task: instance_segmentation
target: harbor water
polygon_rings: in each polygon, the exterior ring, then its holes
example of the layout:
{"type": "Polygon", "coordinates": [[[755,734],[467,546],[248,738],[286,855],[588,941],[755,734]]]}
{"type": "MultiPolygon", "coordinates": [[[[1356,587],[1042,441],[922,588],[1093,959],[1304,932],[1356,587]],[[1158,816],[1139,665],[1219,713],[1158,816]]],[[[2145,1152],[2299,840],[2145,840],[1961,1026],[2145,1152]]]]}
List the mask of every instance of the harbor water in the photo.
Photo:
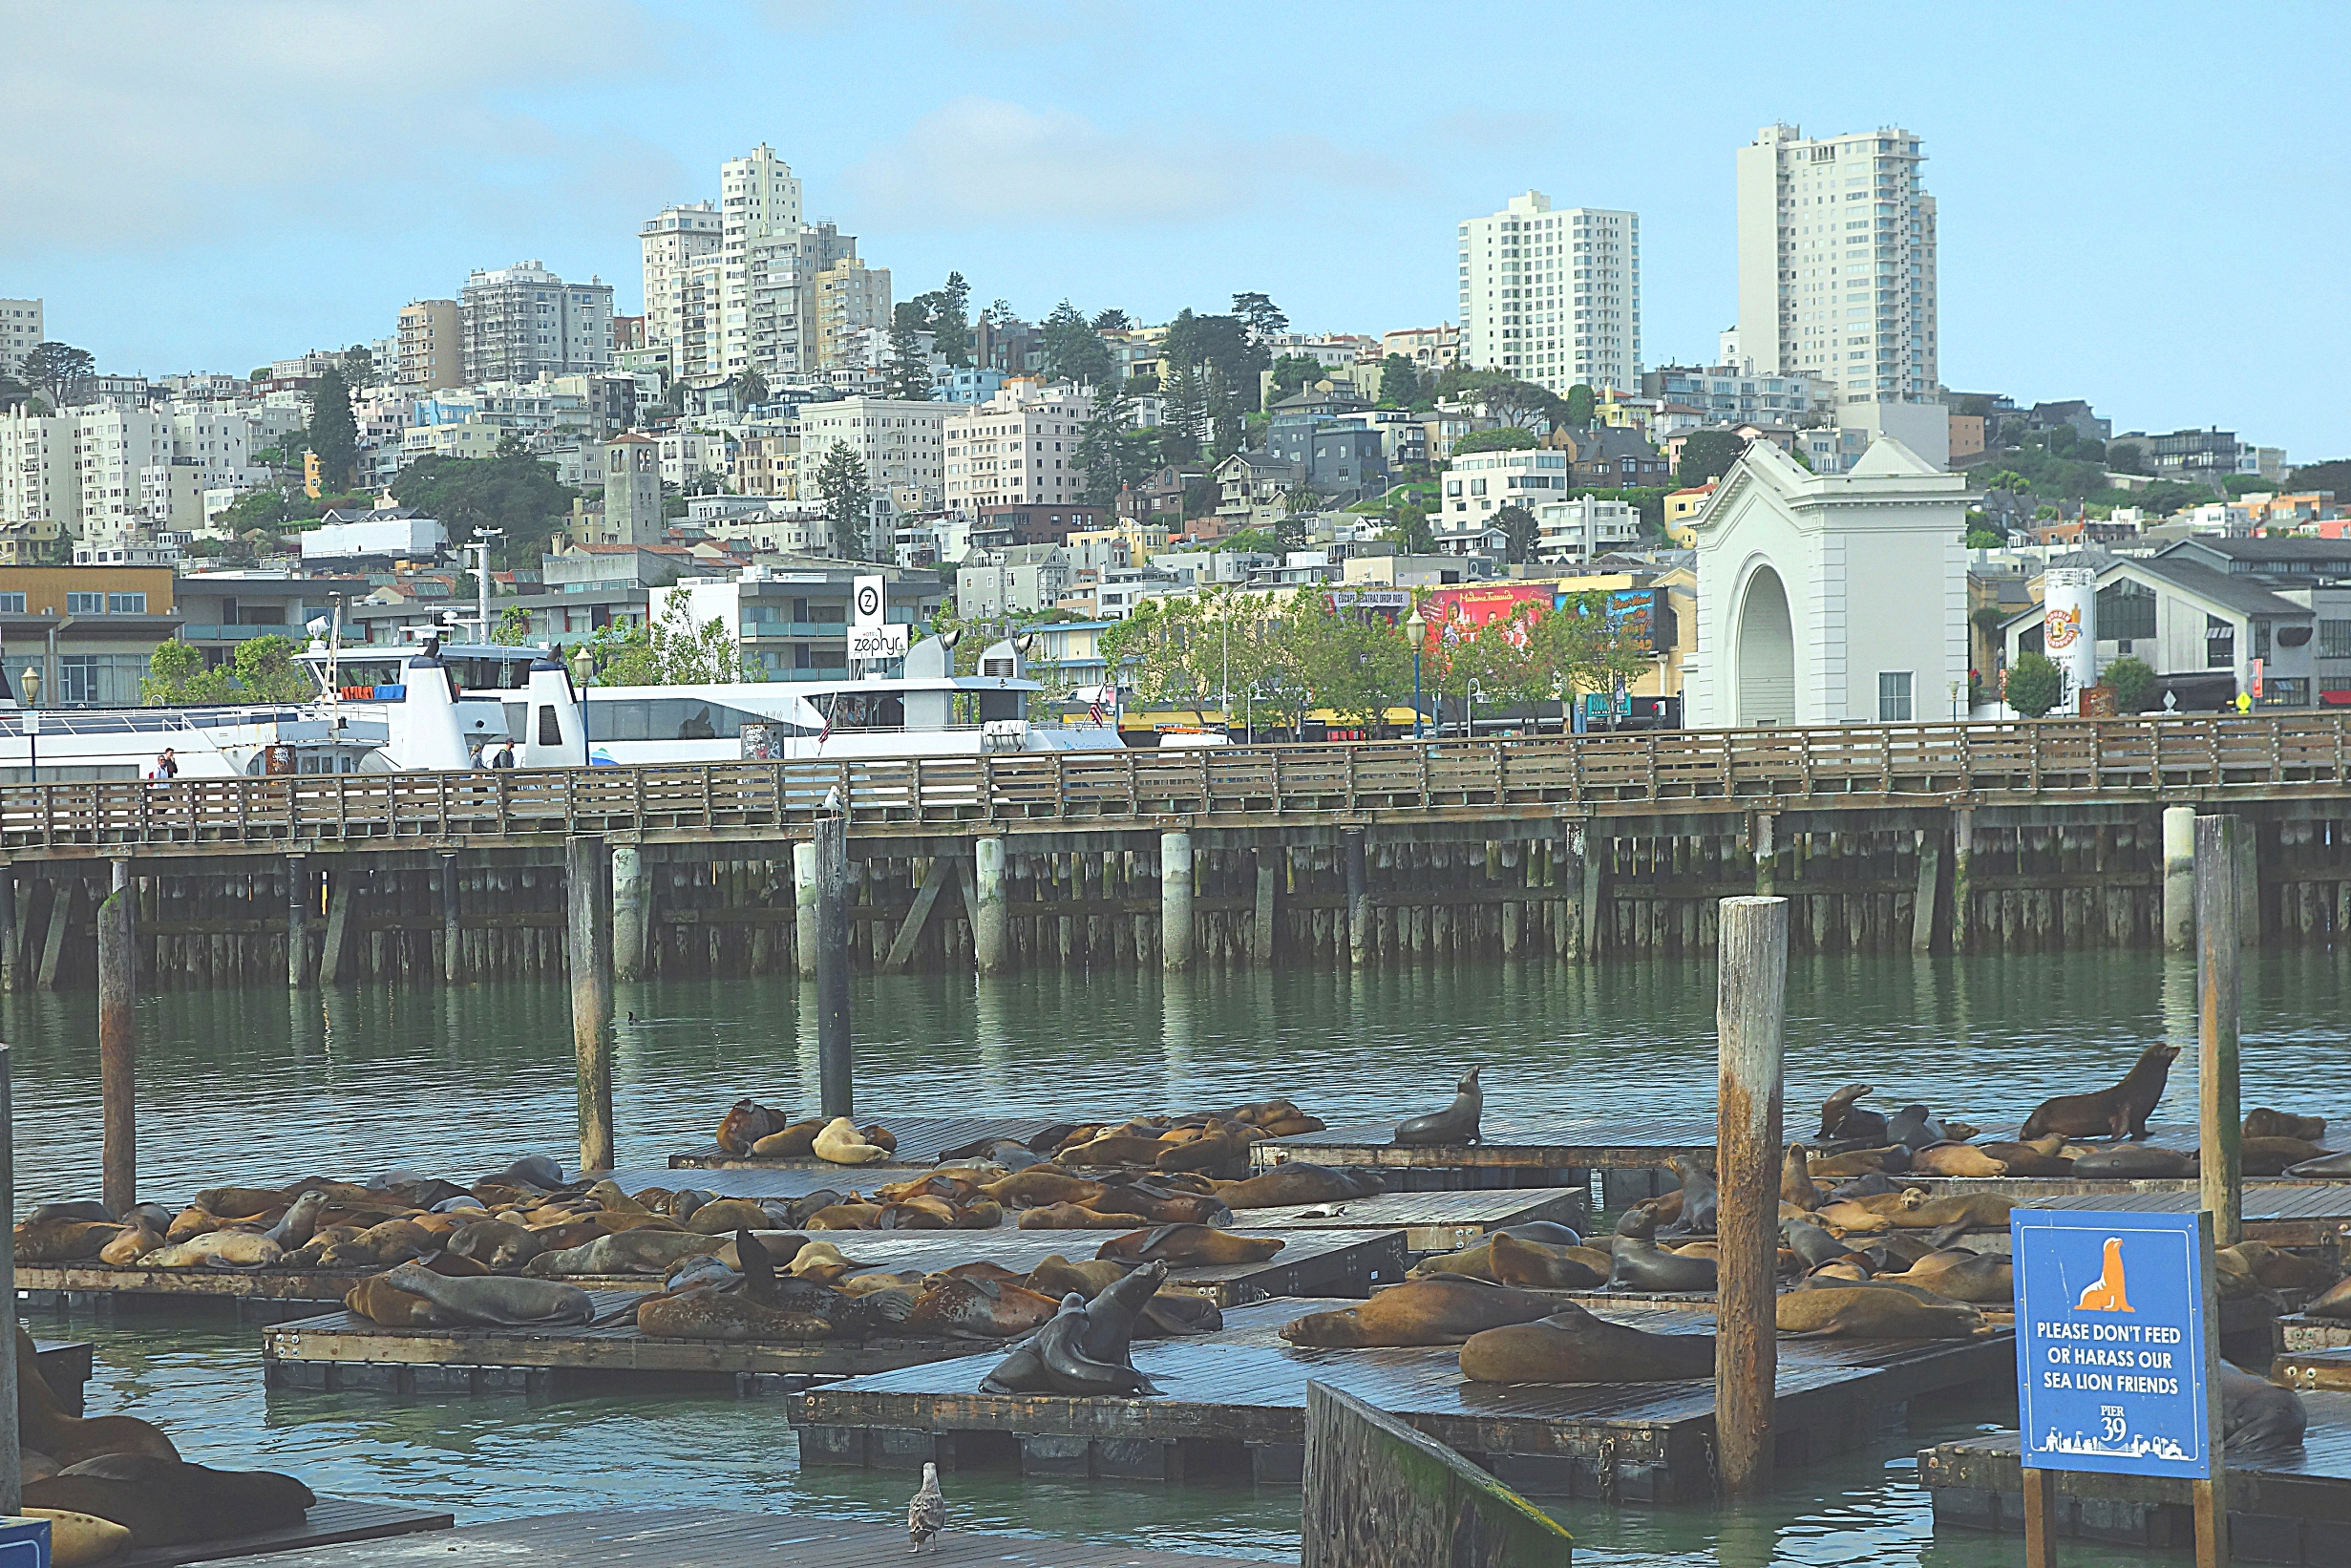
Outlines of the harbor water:
{"type": "MultiPolygon", "coordinates": [[[[1445,1104],[1462,1069],[1484,1063],[1488,1125],[1708,1114],[1714,1095],[1714,971],[1709,964],[1657,962],[1332,973],[1023,974],[984,984],[947,975],[858,976],[855,997],[859,1118],[989,1111],[1085,1117],[1211,1108],[1283,1094],[1333,1124],[1392,1119],[1445,1104]]],[[[546,1401],[264,1392],[257,1329],[196,1309],[32,1322],[35,1333],[97,1341],[91,1410],[133,1412],[162,1424],[193,1461],[297,1473],[318,1492],[452,1509],[462,1522],[570,1509],[694,1503],[874,1517],[900,1516],[912,1479],[893,1473],[799,1468],[782,1400],[601,1394],[546,1401]]],[[[567,989],[502,982],[455,987],[169,992],[139,1003],[139,1192],[173,1204],[201,1186],[413,1169],[467,1180],[529,1152],[576,1158],[567,989]]],[[[1822,1096],[1850,1081],[2003,1134],[2044,1095],[2110,1084],[2152,1040],[2185,1045],[2157,1121],[2194,1119],[2193,979],[2187,962],[2106,952],[2067,956],[1798,958],[1790,973],[1789,1131],[1803,1135],[1822,1096]]],[[[2015,1540],[1935,1534],[1911,1458],[1917,1449],[2010,1422],[2013,1404],[1997,1388],[1912,1410],[1868,1450],[1782,1476],[1770,1494],[1731,1511],[1555,1504],[1584,1563],[1986,1565],[2016,1560],[2015,1540]]],[[[620,986],[615,1091],[621,1165],[646,1169],[707,1141],[721,1111],[740,1094],[800,1112],[817,1101],[813,997],[794,980],[762,977],[620,986]]],[[[1298,1493],[1243,1486],[1063,1483],[970,1471],[947,1478],[961,1524],[1296,1561],[1298,1493]]],[[[17,1204],[96,1194],[99,1157],[95,1000],[85,993],[0,995],[13,1062],[17,1204]]],[[[2247,955],[2242,1103],[2337,1113],[2351,1108],[2340,1074],[2351,1020],[2351,950],[2247,955]]],[[[2068,1543],[2068,1564],[2119,1565],[2145,1556],[2068,1543]]]]}

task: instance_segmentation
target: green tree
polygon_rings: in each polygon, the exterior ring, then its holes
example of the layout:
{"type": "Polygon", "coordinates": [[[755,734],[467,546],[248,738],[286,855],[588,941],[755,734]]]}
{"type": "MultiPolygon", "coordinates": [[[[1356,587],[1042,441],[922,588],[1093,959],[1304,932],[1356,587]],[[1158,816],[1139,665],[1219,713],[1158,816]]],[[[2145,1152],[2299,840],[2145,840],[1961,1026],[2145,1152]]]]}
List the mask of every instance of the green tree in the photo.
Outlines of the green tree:
{"type": "Polygon", "coordinates": [[[1571,387],[1565,402],[1565,422],[1572,429],[1587,429],[1595,418],[1596,399],[1594,389],[1587,384],[1578,383],[1571,387]]]}
{"type": "Polygon", "coordinates": [[[159,644],[149,656],[148,670],[141,683],[141,702],[150,706],[216,706],[236,701],[236,692],[228,670],[206,668],[203,652],[193,645],[176,639],[159,644]]]}
{"type": "Polygon", "coordinates": [[[321,487],[340,490],[349,482],[357,449],[357,425],[341,371],[330,367],[316,382],[312,391],[312,412],[306,434],[309,451],[318,457],[321,487]]]}
{"type": "Polygon", "coordinates": [[[95,373],[95,358],[89,351],[56,341],[42,341],[27,350],[19,366],[18,374],[30,386],[47,393],[52,409],[64,409],[67,392],[74,382],[95,373]]]}
{"type": "Polygon", "coordinates": [[[970,288],[961,273],[951,271],[942,288],[924,293],[908,302],[921,311],[921,328],[933,332],[932,351],[952,368],[967,368],[971,363],[972,336],[967,312],[970,288]]]}
{"type": "Polygon", "coordinates": [[[2153,694],[2157,678],[2156,671],[2144,661],[2132,656],[2124,656],[2107,665],[2102,674],[2102,682],[2113,689],[2119,711],[2129,713],[2145,710],[2153,694]]]}
{"type": "Polygon", "coordinates": [[[306,670],[293,661],[299,646],[287,637],[270,633],[239,644],[234,658],[236,682],[247,700],[262,702],[303,701],[315,693],[316,684],[306,670]]]}
{"type": "Polygon", "coordinates": [[[769,396],[770,389],[765,377],[755,369],[747,368],[732,378],[731,384],[737,405],[746,408],[763,404],[769,396]]]}
{"type": "Polygon", "coordinates": [[[364,344],[353,344],[339,356],[338,364],[343,379],[349,388],[364,390],[378,384],[380,379],[378,367],[371,350],[364,344]]]}
{"type": "Polygon", "coordinates": [[[575,490],[557,481],[552,466],[524,451],[503,450],[487,458],[463,459],[432,453],[410,463],[394,479],[391,488],[396,503],[445,522],[454,540],[462,542],[483,528],[502,529],[495,557],[503,567],[537,566],[556,528],[567,525],[575,490]]]}
{"type": "Polygon", "coordinates": [[[1381,405],[1402,409],[1408,408],[1419,398],[1421,392],[1421,374],[1409,356],[1399,353],[1387,353],[1382,359],[1379,385],[1379,401],[1381,405]]]}
{"type": "Polygon", "coordinates": [[[1344,722],[1368,729],[1387,725],[1391,709],[1409,706],[1412,687],[1412,666],[1408,641],[1398,626],[1379,616],[1333,608],[1328,594],[1303,591],[1293,597],[1285,616],[1285,635],[1305,684],[1320,706],[1344,722]]]}
{"type": "Polygon", "coordinates": [[[1264,293],[1245,292],[1232,296],[1232,314],[1243,325],[1251,341],[1261,344],[1287,331],[1288,319],[1264,293]]]}
{"type": "Polygon", "coordinates": [[[1110,350],[1082,313],[1065,297],[1043,323],[1042,343],[1048,377],[1082,386],[1099,386],[1113,378],[1113,366],[1110,350]]]}
{"type": "MultiPolygon", "coordinates": [[[[1209,462],[1219,462],[1241,448],[1244,413],[1242,399],[1236,396],[1226,370],[1222,365],[1210,363],[1202,379],[1209,432],[1209,462]]],[[[1247,401],[1255,403],[1253,394],[1247,401]]]]}
{"type": "Polygon", "coordinates": [[[1508,562],[1514,564],[1524,563],[1535,560],[1538,530],[1537,519],[1526,506],[1514,502],[1501,508],[1493,515],[1493,522],[1505,530],[1508,538],[1508,562]]]}
{"type": "Polygon", "coordinates": [[[1198,461],[1201,450],[1201,434],[1207,415],[1205,392],[1197,369],[1189,363],[1175,364],[1162,394],[1161,423],[1158,428],[1161,459],[1164,464],[1181,467],[1198,461]]]}
{"type": "Polygon", "coordinates": [[[1537,446],[1537,439],[1532,432],[1520,426],[1505,426],[1492,429],[1472,432],[1456,439],[1451,448],[1452,456],[1459,456],[1488,452],[1528,450],[1537,446]]]}
{"type": "Polygon", "coordinates": [[[1284,354],[1271,363],[1272,389],[1278,400],[1294,394],[1305,386],[1319,380],[1324,372],[1320,362],[1309,354],[1284,354]]]}
{"type": "Polygon", "coordinates": [[[1278,551],[1305,549],[1307,540],[1307,519],[1320,504],[1320,497],[1309,484],[1300,482],[1284,493],[1282,514],[1275,529],[1278,551]]]}
{"type": "Polygon", "coordinates": [[[532,643],[530,612],[520,604],[511,604],[504,607],[491,635],[491,641],[501,646],[524,646],[532,643]]]}
{"type": "Polygon", "coordinates": [[[0,372],[0,410],[24,407],[32,404],[34,400],[33,389],[8,372],[0,372]]]}
{"type": "Polygon", "coordinates": [[[1392,525],[1387,531],[1389,539],[1406,554],[1428,554],[1434,550],[1433,531],[1427,514],[1419,507],[1407,501],[1398,504],[1392,513],[1392,525]]]}
{"type": "Polygon", "coordinates": [[[2039,652],[2025,651],[2008,670],[2003,699],[2014,711],[2027,718],[2041,718],[2059,703],[2064,693],[2064,676],[2055,664],[2039,652]]]}
{"type": "Polygon", "coordinates": [[[1747,442],[1734,432],[1699,430],[1685,437],[1675,477],[1682,488],[1694,488],[1719,478],[1743,456],[1747,442]]]}
{"type": "Polygon", "coordinates": [[[1155,432],[1133,429],[1133,401],[1113,377],[1095,386],[1091,411],[1082,426],[1075,465],[1086,474],[1086,498],[1090,505],[1109,506],[1114,504],[1121,490],[1147,477],[1158,462],[1158,439],[1155,432]]]}
{"type": "Polygon", "coordinates": [[[834,553],[843,560],[862,560],[871,498],[868,475],[862,461],[845,442],[836,441],[828,450],[816,472],[816,488],[832,529],[834,553]]]}
{"type": "Polygon", "coordinates": [[[1119,308],[1113,307],[1102,310],[1093,317],[1091,325],[1096,331],[1101,332],[1131,330],[1133,325],[1129,313],[1119,308]]]}
{"type": "Polygon", "coordinates": [[[646,622],[606,625],[585,641],[596,663],[598,683],[606,686],[708,685],[735,683],[744,678],[740,647],[718,618],[697,625],[692,618],[688,594],[669,589],[659,613],[646,622]]]}
{"type": "Polygon", "coordinates": [[[928,400],[932,388],[928,362],[921,345],[921,334],[926,329],[924,307],[915,301],[900,302],[893,309],[890,335],[891,354],[887,381],[890,397],[907,400],[928,400]]]}

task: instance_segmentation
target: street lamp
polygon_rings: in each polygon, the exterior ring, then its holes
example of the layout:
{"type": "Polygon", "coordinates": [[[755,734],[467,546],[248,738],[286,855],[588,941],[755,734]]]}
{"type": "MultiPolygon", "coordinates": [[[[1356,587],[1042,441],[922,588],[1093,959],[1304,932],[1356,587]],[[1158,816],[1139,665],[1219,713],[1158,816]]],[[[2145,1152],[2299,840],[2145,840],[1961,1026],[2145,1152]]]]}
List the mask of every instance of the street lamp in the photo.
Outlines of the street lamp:
{"type": "Polygon", "coordinates": [[[1481,686],[1473,676],[1467,681],[1465,688],[1465,718],[1464,740],[1473,739],[1474,702],[1483,696],[1481,686]]]}
{"type": "Polygon", "coordinates": [[[1403,625],[1411,643],[1413,661],[1413,699],[1414,714],[1413,734],[1415,739],[1422,738],[1422,655],[1428,625],[1416,604],[1403,625]]]}
{"type": "Polygon", "coordinates": [[[37,737],[40,728],[40,716],[38,706],[42,678],[38,667],[29,666],[22,671],[21,680],[25,693],[24,727],[29,745],[29,783],[37,784],[37,737]]]}
{"type": "Polygon", "coordinates": [[[595,660],[592,650],[583,643],[576,646],[571,659],[579,696],[579,708],[582,737],[583,766],[592,767],[592,753],[589,735],[587,689],[595,669],[595,660]]]}

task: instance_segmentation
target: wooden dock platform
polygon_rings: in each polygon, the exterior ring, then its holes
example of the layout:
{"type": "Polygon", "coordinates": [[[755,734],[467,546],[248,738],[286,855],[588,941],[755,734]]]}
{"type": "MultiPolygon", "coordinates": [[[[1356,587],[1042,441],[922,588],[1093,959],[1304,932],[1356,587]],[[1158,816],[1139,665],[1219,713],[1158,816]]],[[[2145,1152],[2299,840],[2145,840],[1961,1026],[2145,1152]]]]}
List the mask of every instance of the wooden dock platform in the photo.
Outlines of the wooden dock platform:
{"type": "Polygon", "coordinates": [[[808,1170],[838,1173],[855,1179],[858,1172],[929,1166],[938,1163],[943,1152],[985,1138],[1010,1138],[1024,1142],[1051,1127],[1066,1122],[1082,1122],[1099,1118],[988,1115],[921,1115],[899,1117],[879,1114],[860,1119],[860,1125],[880,1125],[896,1135],[897,1148],[883,1164],[853,1167],[835,1165],[811,1155],[790,1158],[772,1158],[729,1154],[713,1142],[669,1156],[668,1165],[677,1170],[808,1170]]]}
{"type": "MultiPolygon", "coordinates": [[[[1295,1484],[1303,1462],[1305,1383],[1311,1378],[1356,1395],[1481,1463],[1523,1494],[1664,1504],[1714,1495],[1712,1381],[1598,1386],[1500,1386],[1464,1382],[1455,1349],[1299,1349],[1277,1338],[1280,1324],[1328,1303],[1265,1303],[1220,1334],[1176,1342],[1138,1342],[1133,1360],[1163,1390],[1157,1397],[1112,1400],[980,1393],[978,1385],[998,1358],[981,1355],[812,1388],[794,1403],[803,1463],[894,1468],[1016,1465],[1027,1474],[1175,1480],[1219,1474],[1295,1484]]],[[[1868,1440],[1886,1408],[1933,1389],[2000,1378],[2013,1369],[2013,1339],[2004,1332],[1971,1341],[1783,1341],[1776,1418],[1780,1463],[1802,1465],[1868,1440]]],[[[1708,1332],[1710,1312],[1630,1309],[1606,1315],[1660,1332],[1708,1332]]]]}
{"type": "Polygon", "coordinates": [[[452,1513],[335,1497],[319,1497],[300,1524],[244,1536],[135,1550],[110,1560],[107,1568],[177,1568],[182,1564],[267,1556],[272,1565],[285,1560],[275,1554],[317,1550],[319,1563],[344,1560],[339,1554],[355,1548],[353,1543],[377,1542],[408,1556],[385,1560],[420,1561],[431,1552],[433,1561],[444,1560],[442,1544],[455,1522],[452,1513]],[[423,1541],[405,1541],[410,1536],[427,1536],[423,1541]]]}
{"type": "MultiPolygon", "coordinates": [[[[479,1523],[420,1539],[284,1553],[269,1558],[268,1568],[500,1568],[526,1561],[536,1568],[736,1568],[752,1561],[769,1568],[897,1568],[910,1560],[904,1523],[750,1514],[713,1509],[661,1509],[571,1513],[479,1523]]],[[[915,1561],[955,1568],[1260,1568],[1239,1559],[1086,1542],[1068,1542],[955,1529],[950,1496],[950,1528],[915,1561]]],[[[139,1558],[130,1557],[117,1563],[145,1568],[139,1558]]]]}
{"type": "MultiPolygon", "coordinates": [[[[2351,1542],[2351,1393],[2324,1390],[2301,1393],[2310,1417],[2303,1449],[2277,1454],[2232,1455],[2228,1462],[2231,1544],[2234,1560],[2333,1568],[2344,1561],[2346,1542],[2351,1542]]],[[[2062,1536],[2135,1547],[2192,1547],[2195,1536],[2189,1481],[2085,1472],[2058,1472],[2057,1528],[2062,1536]]],[[[2023,1513],[2018,1434],[2006,1432],[1930,1448],[1918,1453],[1918,1484],[1931,1494],[1936,1530],[2021,1532],[2023,1513]]]]}
{"type": "Polygon", "coordinates": [[[2310,1316],[2299,1312],[2279,1317],[2277,1349],[2289,1354],[2351,1348],[2351,1322],[2310,1316]]]}
{"type": "Polygon", "coordinates": [[[1473,1244],[1495,1229],[1536,1221],[1555,1221],[1583,1231],[1589,1228],[1587,1197],[1580,1190],[1557,1187],[1505,1190],[1396,1192],[1317,1204],[1236,1211],[1233,1228],[1253,1231],[1403,1230],[1408,1251],[1418,1254],[1456,1250],[1473,1244]]]}
{"type": "MultiPolygon", "coordinates": [[[[2351,1234],[2351,1180],[2318,1183],[2248,1182],[2244,1188],[2242,1212],[2245,1237],[2286,1247],[2326,1247],[2341,1251],[2351,1234]]],[[[2044,1209],[2111,1209],[2129,1212],[2190,1213],[2198,1208],[2199,1197],[2192,1189],[2175,1193],[2055,1197],[2036,1200],[2032,1207],[2044,1209]]]]}

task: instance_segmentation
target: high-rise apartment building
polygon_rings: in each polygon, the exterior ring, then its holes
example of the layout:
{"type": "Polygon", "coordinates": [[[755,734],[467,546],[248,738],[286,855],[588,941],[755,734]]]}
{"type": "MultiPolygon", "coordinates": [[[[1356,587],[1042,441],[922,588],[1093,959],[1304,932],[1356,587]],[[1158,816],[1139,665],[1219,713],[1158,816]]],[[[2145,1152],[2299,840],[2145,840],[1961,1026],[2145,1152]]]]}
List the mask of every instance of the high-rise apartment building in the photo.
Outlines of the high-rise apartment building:
{"type": "Polygon", "coordinates": [[[771,279],[788,258],[799,257],[802,223],[802,184],[764,142],[747,156],[726,161],[721,167],[721,208],[723,226],[721,302],[723,372],[729,377],[755,368],[765,376],[801,367],[784,365],[776,340],[776,296],[771,279]],[[772,346],[763,353],[753,352],[755,336],[772,346]],[[764,287],[753,287],[754,267],[764,287]]]}
{"type": "Polygon", "coordinates": [[[37,299],[0,299],[0,374],[14,375],[21,369],[25,355],[44,339],[43,302],[37,299]]]}
{"type": "Polygon", "coordinates": [[[453,299],[412,301],[398,313],[393,384],[401,391],[413,395],[463,385],[462,307],[453,299]]]}
{"type": "Polygon", "coordinates": [[[1457,225],[1462,363],[1484,369],[1501,369],[1561,395],[1578,383],[1627,392],[1638,390],[1641,362],[1639,218],[1634,212],[1588,208],[1554,210],[1547,195],[1533,190],[1511,200],[1505,209],[1457,225]]]}
{"type": "Polygon", "coordinates": [[[815,498],[815,477],[835,445],[846,445],[864,466],[869,492],[879,497],[911,491],[918,503],[912,510],[926,510],[938,504],[943,476],[943,430],[955,406],[938,402],[902,400],[860,395],[803,405],[799,411],[799,489],[802,501],[815,498]]]}
{"type": "Polygon", "coordinates": [[[710,201],[671,205],[642,225],[640,233],[644,288],[644,334],[646,346],[669,349],[672,372],[688,382],[709,383],[724,378],[721,294],[723,222],[716,208],[710,201]]]}
{"type": "Polygon", "coordinates": [[[887,332],[892,309],[890,271],[886,268],[871,268],[852,253],[815,274],[815,328],[813,371],[819,375],[864,365],[865,328],[879,328],[887,332]]]}
{"type": "Polygon", "coordinates": [[[1919,183],[1920,138],[1899,127],[1810,140],[1792,124],[1773,124],[1737,153],[1740,349],[1760,374],[1802,374],[1835,384],[1842,403],[1927,403],[1938,399],[1936,204],[1919,183]]]}
{"type": "Polygon", "coordinates": [[[1085,478],[1076,456],[1085,421],[1091,415],[1091,396],[1069,385],[1042,387],[1032,381],[1007,384],[983,404],[957,406],[944,421],[945,451],[944,499],[948,511],[968,514],[984,506],[1027,503],[1076,503],[1084,496],[1085,478]]]}
{"type": "Polygon", "coordinates": [[[562,375],[604,371],[612,368],[612,286],[594,280],[587,284],[568,284],[535,260],[503,268],[471,273],[461,297],[462,375],[468,386],[493,381],[530,381],[542,374],[562,375]]]}

